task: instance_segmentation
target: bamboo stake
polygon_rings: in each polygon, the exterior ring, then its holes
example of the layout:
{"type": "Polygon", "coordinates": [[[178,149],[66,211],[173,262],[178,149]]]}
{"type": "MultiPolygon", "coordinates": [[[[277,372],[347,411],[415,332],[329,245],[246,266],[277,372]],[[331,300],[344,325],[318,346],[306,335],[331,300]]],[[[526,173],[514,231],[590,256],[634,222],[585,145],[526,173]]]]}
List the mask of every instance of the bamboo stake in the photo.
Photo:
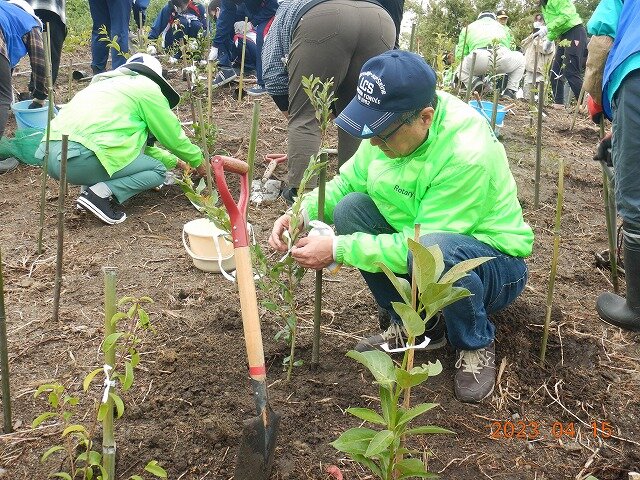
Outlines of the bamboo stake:
{"type": "Polygon", "coordinates": [[[209,153],[205,129],[206,124],[204,118],[201,99],[199,97],[197,100],[198,119],[198,124],[200,132],[200,138],[202,146],[204,157],[205,168],[206,172],[207,194],[210,197],[213,191],[212,182],[212,177],[209,153]]]}
{"type": "Polygon", "coordinates": [[[138,51],[142,53],[143,37],[143,15],[141,10],[139,13],[139,18],[138,37],[138,51]]]}
{"type": "Polygon", "coordinates": [[[207,119],[210,123],[212,119],[212,93],[213,87],[212,89],[213,73],[213,62],[208,60],[207,65],[207,119]]]}
{"type": "Polygon", "coordinates": [[[64,236],[64,204],[66,196],[65,192],[66,188],[68,143],[68,135],[62,135],[62,145],[59,184],[58,209],[58,224],[57,241],[56,268],[53,303],[53,321],[58,321],[59,317],[59,307],[62,279],[63,242],[64,236]]]}
{"type": "Polygon", "coordinates": [[[4,433],[10,433],[13,431],[12,422],[11,405],[10,384],[8,353],[8,348],[4,299],[3,275],[2,270],[2,256],[0,251],[0,366],[2,389],[2,398],[3,418],[4,422],[3,429],[4,433]]]}
{"type": "Polygon", "coordinates": [[[68,82],[67,103],[71,100],[72,94],[71,96],[72,88],[73,71],[72,62],[72,58],[73,57],[69,56],[68,69],[69,67],[68,82]]]}
{"type": "Polygon", "coordinates": [[[541,348],[540,357],[541,364],[544,364],[545,360],[552,306],[555,281],[561,234],[561,219],[563,202],[564,186],[564,162],[561,156],[559,160],[558,187],[556,213],[554,229],[554,238],[551,268],[548,285],[546,308],[546,314],[541,348]]]}
{"type": "Polygon", "coordinates": [[[464,52],[466,48],[467,42],[468,27],[469,26],[465,27],[465,31],[463,41],[463,48],[461,53],[461,57],[459,69],[458,74],[458,86],[456,94],[459,97],[462,84],[461,78],[462,74],[462,65],[464,58],[465,57],[464,52]]]}
{"type": "MultiPolygon", "coordinates": [[[[538,60],[539,54],[538,50],[539,46],[539,37],[534,38],[534,65],[532,82],[532,86],[537,83],[537,76],[538,60]]],[[[535,97],[534,90],[535,89],[531,88],[529,94],[529,103],[533,106],[535,97]]]]}
{"type": "Polygon", "coordinates": [[[466,93],[464,100],[466,104],[467,102],[468,104],[471,93],[473,81],[473,76],[474,76],[476,60],[477,56],[477,52],[474,51],[472,54],[471,68],[469,74],[469,78],[468,80],[466,93]]]}
{"type": "MultiPolygon", "coordinates": [[[[315,280],[314,315],[314,324],[311,367],[316,369],[319,365],[320,332],[321,322],[321,316],[323,281],[323,270],[316,270],[315,280]]],[[[328,160],[328,155],[325,149],[320,155],[320,162],[325,165],[320,169],[318,177],[318,220],[324,222],[325,193],[326,181],[326,164],[328,160]]]]}
{"type": "MultiPolygon", "coordinates": [[[[254,101],[253,105],[252,122],[248,150],[247,161],[249,169],[248,170],[248,180],[250,186],[252,183],[254,174],[256,150],[259,126],[260,110],[260,104],[258,101],[254,101]]],[[[248,216],[249,201],[247,203],[245,214],[246,219],[248,216]]]]}
{"type": "MultiPolygon", "coordinates": [[[[114,407],[112,398],[108,395],[105,402],[106,406],[106,413],[103,422],[103,438],[102,442],[103,464],[109,479],[115,479],[116,448],[116,444],[114,436],[113,419],[114,407]]],[[[116,275],[117,269],[114,267],[103,267],[105,286],[105,339],[110,335],[116,332],[112,319],[116,312],[116,275]]],[[[111,373],[115,364],[115,343],[110,349],[105,352],[105,368],[111,373]]]]}
{"type": "Polygon", "coordinates": [[[243,85],[244,70],[245,60],[246,45],[247,27],[248,17],[245,17],[244,21],[243,32],[243,41],[241,59],[240,71],[239,80],[238,99],[239,103],[242,99],[243,85]]]}
{"type": "Polygon", "coordinates": [[[49,25],[47,22],[47,30],[43,37],[45,53],[45,65],[47,82],[48,98],[48,114],[45,145],[45,154],[43,160],[40,201],[39,222],[39,229],[37,245],[37,253],[42,255],[43,247],[44,213],[46,201],[46,194],[48,171],[49,148],[50,142],[50,127],[54,114],[54,95],[52,78],[50,40],[49,31],[49,25]]]}
{"type": "MultiPolygon", "coordinates": [[[[605,216],[609,249],[609,256],[611,271],[612,282],[615,293],[619,293],[619,279],[617,261],[616,228],[615,227],[617,223],[616,218],[615,198],[613,191],[612,184],[607,173],[608,167],[605,160],[601,162],[603,181],[603,193],[605,208],[605,216]]],[[[604,117],[600,122],[600,140],[604,139],[604,117]]]]}
{"type": "Polygon", "coordinates": [[[534,195],[534,208],[539,208],[539,186],[540,180],[541,158],[541,149],[542,123],[543,115],[542,117],[544,102],[544,81],[540,81],[538,84],[538,118],[537,125],[536,148],[536,167],[535,172],[534,195]]]}
{"type": "Polygon", "coordinates": [[[194,103],[194,98],[193,100],[194,94],[193,87],[191,82],[191,78],[189,73],[187,73],[186,77],[187,85],[189,93],[189,98],[190,106],[192,121],[194,125],[197,123],[196,117],[196,113],[194,103]]]}

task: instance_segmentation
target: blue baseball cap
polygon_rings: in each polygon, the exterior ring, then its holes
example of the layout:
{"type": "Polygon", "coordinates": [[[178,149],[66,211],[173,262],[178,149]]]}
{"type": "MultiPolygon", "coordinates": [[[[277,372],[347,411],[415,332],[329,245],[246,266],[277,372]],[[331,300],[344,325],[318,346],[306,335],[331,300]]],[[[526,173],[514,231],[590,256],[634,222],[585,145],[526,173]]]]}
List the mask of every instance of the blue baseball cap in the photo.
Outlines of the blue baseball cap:
{"type": "Polygon", "coordinates": [[[436,83],[436,74],[421,56],[412,52],[399,50],[391,50],[370,59],[363,65],[359,78],[356,95],[334,121],[337,125],[352,136],[365,139],[378,135],[384,131],[405,113],[429,105],[434,99],[436,83]]]}

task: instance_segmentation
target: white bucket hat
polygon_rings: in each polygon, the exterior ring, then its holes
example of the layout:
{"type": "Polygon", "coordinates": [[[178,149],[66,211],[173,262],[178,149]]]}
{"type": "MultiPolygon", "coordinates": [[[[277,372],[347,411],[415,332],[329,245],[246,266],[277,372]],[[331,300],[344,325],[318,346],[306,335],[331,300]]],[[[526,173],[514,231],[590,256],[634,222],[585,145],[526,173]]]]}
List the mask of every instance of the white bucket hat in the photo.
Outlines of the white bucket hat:
{"type": "Polygon", "coordinates": [[[159,61],[152,56],[144,53],[136,53],[129,58],[126,63],[118,68],[125,68],[143,75],[149,78],[159,85],[164,95],[169,101],[170,108],[177,106],[180,100],[180,96],[162,76],[162,67],[159,61]]]}

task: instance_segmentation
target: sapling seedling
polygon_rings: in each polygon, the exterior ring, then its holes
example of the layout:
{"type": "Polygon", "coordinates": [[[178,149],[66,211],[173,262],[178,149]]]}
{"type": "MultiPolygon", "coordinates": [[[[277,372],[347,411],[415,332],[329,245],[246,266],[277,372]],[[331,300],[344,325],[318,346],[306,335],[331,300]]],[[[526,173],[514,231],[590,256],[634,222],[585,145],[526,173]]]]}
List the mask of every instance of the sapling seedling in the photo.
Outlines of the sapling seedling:
{"type": "Polygon", "coordinates": [[[425,382],[429,376],[440,374],[442,367],[439,361],[408,368],[411,347],[415,345],[416,338],[424,334],[427,321],[448,305],[471,295],[468,289],[454,286],[455,282],[468,275],[469,271],[492,258],[482,257],[459,262],[443,274],[445,267],[441,250],[438,246],[426,247],[409,238],[409,249],[413,256],[413,274],[416,286],[416,307],[412,307],[412,286],[405,278],[397,276],[383,263],[375,263],[387,276],[400,295],[402,302],[392,302],[392,306],[401,319],[407,336],[407,347],[400,365],[395,363],[387,352],[375,350],[363,352],[349,351],[346,355],[368,368],[379,387],[381,414],[372,409],[353,407],[345,411],[359,419],[379,426],[379,430],[359,427],[347,430],[331,444],[338,450],[346,453],[355,461],[366,467],[378,478],[385,480],[403,479],[412,477],[429,478],[433,477],[417,454],[404,446],[404,439],[417,435],[455,432],[433,425],[410,427],[410,422],[439,405],[434,403],[422,403],[412,407],[400,404],[400,400],[406,391],[425,382]],[[416,455],[408,458],[403,458],[407,455],[416,455]]]}
{"type": "Polygon", "coordinates": [[[111,38],[108,33],[106,25],[101,25],[98,30],[98,41],[104,42],[107,48],[114,49],[117,53],[119,55],[127,59],[132,55],[128,52],[123,52],[120,45],[118,42],[118,37],[119,36],[115,35],[111,38]]]}
{"type": "MultiPolygon", "coordinates": [[[[302,232],[302,203],[308,182],[326,168],[326,153],[323,148],[326,143],[326,133],[330,119],[331,105],[335,100],[333,89],[333,78],[325,81],[313,76],[302,78],[302,84],[315,110],[321,133],[321,151],[312,156],[298,188],[298,194],[291,208],[291,221],[289,231],[285,233],[290,250],[275,265],[270,265],[268,260],[257,244],[254,248],[255,263],[260,277],[256,285],[266,294],[267,299],[262,303],[264,307],[273,312],[283,323],[283,327],[275,336],[276,340],[285,339],[289,347],[289,355],[283,359],[283,365],[287,370],[287,380],[291,379],[293,367],[301,365],[301,360],[295,361],[296,338],[298,321],[296,292],[305,271],[289,254],[291,248],[296,242],[302,232]]],[[[314,324],[314,343],[318,349],[319,341],[315,339],[315,333],[319,334],[319,313],[314,324]]],[[[317,362],[317,348],[312,358],[317,362]]],[[[316,294],[316,302],[320,301],[316,294]]]]}
{"type": "MultiPolygon", "coordinates": [[[[80,396],[68,394],[65,386],[57,382],[41,385],[35,392],[35,398],[47,392],[48,410],[37,417],[32,424],[32,428],[36,428],[46,421],[54,420],[62,425],[61,442],[47,449],[41,458],[42,463],[57,453],[63,455],[63,465],[67,465],[68,470],[56,472],[50,475],[68,480],[82,479],[115,480],[115,458],[116,448],[113,423],[115,409],[116,418],[121,418],[125,410],[124,402],[118,392],[127,392],[134,383],[134,371],[140,361],[141,332],[154,330],[144,305],[153,301],[147,297],[123,297],[115,304],[115,268],[105,267],[105,336],[101,348],[105,355],[105,365],[88,373],[83,381],[83,389],[86,393],[94,380],[103,374],[103,389],[100,401],[96,401],[95,413],[89,426],[75,421],[74,417],[79,413],[80,396]],[[101,421],[103,425],[102,453],[95,448],[93,440],[101,421]]],[[[144,470],[159,478],[167,478],[167,474],[154,459],[146,465],[144,470]]],[[[141,475],[132,475],[129,480],[142,480],[141,475]]]]}

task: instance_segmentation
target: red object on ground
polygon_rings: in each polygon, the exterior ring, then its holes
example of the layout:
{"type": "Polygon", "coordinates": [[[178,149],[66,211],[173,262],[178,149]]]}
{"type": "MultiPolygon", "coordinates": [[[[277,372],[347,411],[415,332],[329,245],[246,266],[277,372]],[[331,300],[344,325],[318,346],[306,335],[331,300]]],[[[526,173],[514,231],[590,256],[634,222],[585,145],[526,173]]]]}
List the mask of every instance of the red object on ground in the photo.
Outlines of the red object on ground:
{"type": "Polygon", "coordinates": [[[327,474],[328,474],[337,480],[343,480],[343,475],[340,469],[335,465],[330,465],[325,468],[327,474]]]}

